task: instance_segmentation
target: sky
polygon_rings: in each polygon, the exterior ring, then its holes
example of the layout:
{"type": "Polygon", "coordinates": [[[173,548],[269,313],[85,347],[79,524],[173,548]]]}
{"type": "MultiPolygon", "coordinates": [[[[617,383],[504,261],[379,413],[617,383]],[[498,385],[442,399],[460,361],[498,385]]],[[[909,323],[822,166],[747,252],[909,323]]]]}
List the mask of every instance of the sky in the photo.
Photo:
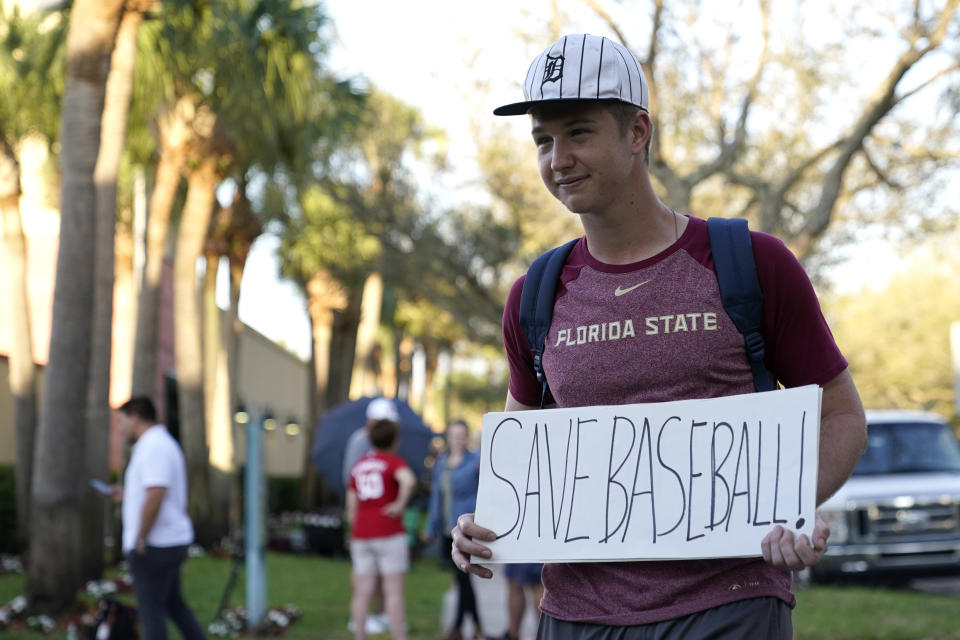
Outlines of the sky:
{"type": "MultiPolygon", "coordinates": [[[[377,87],[419,108],[427,121],[447,130],[450,158],[459,168],[455,175],[461,184],[443,185],[448,193],[469,193],[463,186],[470,179],[474,148],[470,132],[470,121],[483,122],[494,106],[520,99],[520,84],[531,58],[545,46],[550,4],[547,0],[488,0],[484,2],[451,2],[447,0],[411,0],[402,3],[377,0],[330,0],[326,5],[335,26],[337,42],[330,56],[331,67],[342,75],[364,75],[377,87]],[[484,98],[477,99],[477,88],[485,88],[484,98]]],[[[306,358],[309,354],[310,334],[304,301],[294,286],[279,279],[275,255],[278,240],[267,234],[254,245],[245,273],[239,311],[241,318],[249,325],[306,358]]],[[[864,250],[834,272],[836,280],[855,286],[868,272],[877,280],[885,278],[894,267],[890,251],[864,250]]],[[[579,30],[612,37],[610,30],[578,2],[560,2],[564,9],[578,12],[579,30]]],[[[633,13],[617,16],[621,24],[636,24],[636,4],[633,13]]],[[[522,118],[509,119],[519,135],[527,135],[522,118]]],[[[755,11],[738,3],[734,9],[723,3],[726,11],[744,10],[748,19],[755,11]]],[[[631,3],[607,3],[613,11],[628,11],[631,3]]],[[[630,45],[639,46],[646,31],[645,26],[630,45]]],[[[755,33],[757,29],[744,29],[741,33],[755,33]]],[[[718,8],[707,4],[704,11],[718,8]]]]}

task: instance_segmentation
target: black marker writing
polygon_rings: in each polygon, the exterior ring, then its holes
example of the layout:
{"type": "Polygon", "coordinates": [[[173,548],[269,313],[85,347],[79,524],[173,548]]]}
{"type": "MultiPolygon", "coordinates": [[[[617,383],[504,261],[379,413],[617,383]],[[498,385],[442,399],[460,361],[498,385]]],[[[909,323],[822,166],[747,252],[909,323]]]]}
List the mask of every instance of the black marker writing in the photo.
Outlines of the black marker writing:
{"type": "Polygon", "coordinates": [[[691,536],[691,522],[693,511],[694,497],[694,489],[693,482],[695,478],[702,476],[702,473],[694,473],[694,433],[695,429],[706,426],[707,422],[691,422],[689,441],[689,454],[688,497],[689,508],[687,510],[687,523],[686,540],[689,541],[705,536],[702,533],[695,536],[691,536]]]}
{"type": "MultiPolygon", "coordinates": [[[[513,484],[506,478],[498,473],[493,466],[493,454],[489,456],[490,468],[494,476],[509,485],[514,494],[516,502],[517,515],[513,524],[507,531],[502,534],[497,535],[497,539],[507,536],[516,528],[520,518],[520,503],[519,496],[513,484]]],[[[494,449],[496,438],[501,427],[508,423],[513,423],[522,430],[523,426],[521,422],[514,418],[508,418],[497,424],[491,437],[491,454],[494,449]]]]}
{"type": "Polygon", "coordinates": [[[596,423],[597,419],[583,420],[578,419],[576,431],[577,435],[576,450],[576,454],[574,460],[574,475],[571,490],[571,500],[568,515],[568,520],[566,534],[563,542],[570,542],[583,539],[588,539],[591,537],[586,535],[580,536],[570,537],[570,529],[574,508],[575,494],[577,481],[586,479],[590,477],[589,475],[581,476],[577,476],[579,462],[580,450],[580,439],[581,427],[583,424],[596,423]]]}
{"type": "Polygon", "coordinates": [[[779,495],[780,466],[781,452],[781,426],[778,421],[777,428],[777,456],[776,461],[775,484],[773,508],[773,522],[779,524],[785,524],[787,520],[777,518],[777,507],[779,495]]]}
{"type": "Polygon", "coordinates": [[[541,497],[541,491],[539,446],[539,425],[534,424],[534,435],[532,441],[528,459],[527,476],[523,509],[523,517],[517,532],[518,540],[523,529],[523,525],[526,519],[527,507],[528,502],[531,496],[536,496],[537,502],[537,537],[541,537],[541,522],[540,513],[542,505],[541,497]],[[536,476],[536,491],[530,491],[530,485],[532,470],[536,476]],[[534,467],[534,460],[536,460],[536,464],[534,467]]]}
{"type": "Polygon", "coordinates": [[[626,417],[614,416],[608,465],[605,513],[605,536],[599,541],[605,543],[624,525],[629,513],[629,498],[626,486],[615,479],[628,460],[636,441],[635,425],[626,417]],[[627,423],[630,429],[630,445],[626,453],[617,466],[616,471],[612,471],[618,424],[621,420],[627,423]],[[609,527],[610,511],[610,491],[611,485],[616,485],[623,494],[624,504],[623,513],[616,527],[611,532],[609,527]]]}
{"type": "Polygon", "coordinates": [[[638,448],[637,459],[634,471],[634,477],[628,509],[627,521],[621,538],[621,542],[625,541],[633,511],[633,506],[635,498],[642,495],[650,495],[651,542],[656,545],[656,514],[653,478],[653,454],[651,440],[651,428],[649,419],[645,418],[638,448]],[[637,492],[637,480],[644,449],[644,442],[646,443],[649,490],[637,492]]]}
{"type": "Polygon", "coordinates": [[[800,452],[800,461],[797,487],[798,499],[798,519],[796,523],[796,530],[802,528],[805,523],[805,519],[799,516],[802,514],[803,475],[804,461],[805,439],[805,422],[806,412],[804,411],[801,416],[801,429],[800,452]]]}
{"type": "Polygon", "coordinates": [[[553,535],[553,539],[556,541],[562,515],[565,494],[567,474],[569,463],[570,446],[573,431],[571,419],[568,424],[568,434],[565,455],[564,467],[562,479],[563,481],[559,509],[555,508],[555,485],[553,480],[552,465],[552,452],[549,441],[548,429],[545,423],[544,427],[544,437],[546,445],[547,455],[548,473],[551,492],[551,519],[553,535]]]}
{"type": "Polygon", "coordinates": [[[729,514],[729,510],[731,495],[731,489],[726,479],[720,472],[730,455],[734,442],[733,430],[730,424],[726,422],[714,422],[710,453],[711,457],[711,481],[710,524],[705,527],[711,530],[721,525],[729,514]],[[717,431],[724,429],[730,434],[730,443],[721,461],[717,465],[717,431]],[[715,521],[717,509],[717,480],[723,484],[725,505],[722,510],[724,517],[719,522],[715,521]]]}
{"type": "Polygon", "coordinates": [[[656,536],[664,536],[670,534],[679,527],[683,520],[684,513],[686,509],[686,494],[684,490],[682,478],[675,469],[666,464],[662,456],[661,446],[663,432],[666,428],[668,423],[674,420],[680,421],[680,416],[672,416],[664,422],[659,431],[657,441],[657,455],[660,465],[671,473],[675,477],[680,490],[682,502],[681,511],[680,515],[676,523],[668,530],[662,533],[656,532],[656,536]]]}
{"type": "Polygon", "coordinates": [[[771,524],[770,521],[759,521],[755,518],[759,517],[759,505],[762,482],[762,471],[763,467],[762,462],[763,441],[762,437],[763,433],[763,423],[758,421],[758,440],[757,463],[757,477],[754,511],[754,519],[752,523],[753,526],[765,526],[771,524]]]}
{"type": "Polygon", "coordinates": [[[733,486],[733,491],[726,519],[725,532],[729,530],[729,527],[732,516],[732,511],[738,497],[745,496],[747,511],[746,523],[749,524],[751,518],[750,503],[750,490],[751,486],[750,475],[750,461],[749,430],[745,421],[742,426],[740,443],[734,477],[733,486]],[[746,478],[746,491],[738,492],[737,490],[741,467],[741,461],[745,459],[746,478]],[[745,458],[743,453],[746,452],[745,458]]]}

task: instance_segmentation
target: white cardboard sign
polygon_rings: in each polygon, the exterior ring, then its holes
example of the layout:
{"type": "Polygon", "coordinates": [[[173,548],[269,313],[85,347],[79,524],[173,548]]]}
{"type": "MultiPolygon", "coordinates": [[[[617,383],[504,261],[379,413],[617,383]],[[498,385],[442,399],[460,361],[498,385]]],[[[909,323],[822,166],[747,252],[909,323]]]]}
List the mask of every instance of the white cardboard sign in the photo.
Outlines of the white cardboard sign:
{"type": "Polygon", "coordinates": [[[491,413],[483,416],[480,479],[475,522],[496,532],[498,539],[489,544],[493,555],[480,563],[610,561],[760,556],[762,539],[776,524],[811,536],[815,517],[821,390],[817,385],[791,389],[711,399],[659,403],[491,413]]]}

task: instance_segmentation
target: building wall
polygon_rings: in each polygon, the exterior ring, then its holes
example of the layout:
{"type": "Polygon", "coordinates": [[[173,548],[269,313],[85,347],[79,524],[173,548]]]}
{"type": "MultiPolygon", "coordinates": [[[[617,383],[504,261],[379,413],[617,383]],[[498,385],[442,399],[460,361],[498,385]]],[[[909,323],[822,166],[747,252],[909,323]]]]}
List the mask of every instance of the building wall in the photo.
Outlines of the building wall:
{"type": "MultiPolygon", "coordinates": [[[[276,427],[264,434],[266,469],[269,475],[284,476],[297,476],[303,472],[307,445],[309,382],[308,363],[246,326],[239,340],[239,393],[241,401],[248,407],[271,412],[275,417],[276,427]],[[295,429],[287,427],[290,423],[296,425],[295,429]]],[[[12,465],[15,461],[15,433],[12,398],[9,383],[8,362],[5,355],[0,354],[0,465],[12,465]]],[[[236,424],[234,434],[234,443],[238,465],[246,460],[246,439],[244,426],[236,424]]],[[[115,432],[115,414],[111,424],[113,452],[110,465],[116,469],[121,463],[123,452],[122,444],[115,432]]],[[[41,396],[38,400],[38,409],[42,402],[42,369],[39,382],[41,396]]]]}
{"type": "MultiPolygon", "coordinates": [[[[239,402],[249,410],[257,410],[271,414],[276,422],[264,435],[266,471],[271,476],[298,476],[303,472],[307,445],[309,406],[309,364],[249,327],[245,327],[239,339],[238,388],[239,402]],[[295,429],[287,424],[296,425],[295,429]]],[[[237,425],[236,443],[238,461],[246,460],[246,438],[244,425],[237,425]]]]}

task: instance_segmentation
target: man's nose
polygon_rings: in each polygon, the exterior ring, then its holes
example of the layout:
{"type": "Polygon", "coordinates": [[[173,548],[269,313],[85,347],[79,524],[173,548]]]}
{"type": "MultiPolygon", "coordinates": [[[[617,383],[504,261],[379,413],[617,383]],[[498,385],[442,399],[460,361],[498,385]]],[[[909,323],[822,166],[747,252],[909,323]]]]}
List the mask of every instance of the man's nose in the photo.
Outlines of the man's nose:
{"type": "Polygon", "coordinates": [[[573,165],[573,157],[567,145],[560,141],[554,141],[552,149],[551,162],[551,168],[555,170],[561,170],[569,167],[573,165]]]}

